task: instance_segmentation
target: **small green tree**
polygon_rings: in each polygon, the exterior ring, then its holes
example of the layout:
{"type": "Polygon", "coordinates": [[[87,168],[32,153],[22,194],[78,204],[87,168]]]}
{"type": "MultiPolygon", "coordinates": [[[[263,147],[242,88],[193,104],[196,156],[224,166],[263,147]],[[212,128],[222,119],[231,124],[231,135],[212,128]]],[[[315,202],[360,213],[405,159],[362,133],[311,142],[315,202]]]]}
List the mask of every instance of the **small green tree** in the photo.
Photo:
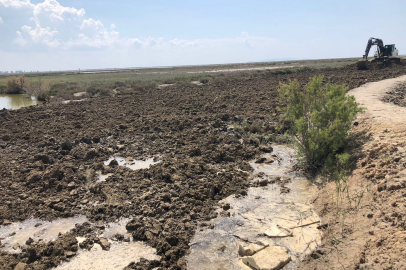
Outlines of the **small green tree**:
{"type": "Polygon", "coordinates": [[[299,154],[302,156],[307,170],[313,173],[326,165],[332,166],[345,157],[340,155],[342,155],[347,143],[347,135],[355,118],[357,113],[363,110],[356,102],[354,97],[346,94],[348,88],[344,85],[323,84],[323,77],[319,76],[310,78],[310,81],[303,89],[297,80],[291,81],[287,84],[281,83],[278,90],[280,99],[286,120],[290,123],[290,130],[296,139],[299,154]]]}

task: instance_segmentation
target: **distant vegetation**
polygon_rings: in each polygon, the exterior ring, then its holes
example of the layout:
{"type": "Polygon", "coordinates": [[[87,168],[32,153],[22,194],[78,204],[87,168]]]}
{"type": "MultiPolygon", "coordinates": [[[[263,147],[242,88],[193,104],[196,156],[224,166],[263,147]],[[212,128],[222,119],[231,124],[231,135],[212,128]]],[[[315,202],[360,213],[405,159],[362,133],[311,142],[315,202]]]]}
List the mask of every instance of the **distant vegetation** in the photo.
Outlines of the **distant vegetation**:
{"type": "MultiPolygon", "coordinates": [[[[151,89],[156,87],[161,84],[171,84],[196,81],[205,84],[232,77],[243,77],[250,74],[255,74],[263,72],[270,72],[283,74],[296,72],[305,66],[309,68],[334,67],[349,64],[357,59],[340,59],[338,60],[317,60],[274,62],[217,65],[158,68],[111,70],[106,71],[82,72],[28,73],[22,76],[17,77],[14,75],[0,75],[0,93],[25,93],[27,85],[21,86],[20,78],[24,77],[26,82],[30,81],[36,84],[40,81],[42,86],[46,85],[49,91],[49,95],[54,96],[61,94],[66,96],[79,92],[87,92],[90,94],[102,95],[110,93],[117,88],[135,89],[140,87],[146,89],[151,89]],[[261,70],[229,72],[211,72],[217,70],[221,70],[265,67],[276,67],[274,66],[282,67],[279,69],[269,70],[259,71],[261,70]],[[10,79],[10,87],[7,85],[10,79]]],[[[38,89],[38,85],[33,85],[34,89],[38,89]]]]}

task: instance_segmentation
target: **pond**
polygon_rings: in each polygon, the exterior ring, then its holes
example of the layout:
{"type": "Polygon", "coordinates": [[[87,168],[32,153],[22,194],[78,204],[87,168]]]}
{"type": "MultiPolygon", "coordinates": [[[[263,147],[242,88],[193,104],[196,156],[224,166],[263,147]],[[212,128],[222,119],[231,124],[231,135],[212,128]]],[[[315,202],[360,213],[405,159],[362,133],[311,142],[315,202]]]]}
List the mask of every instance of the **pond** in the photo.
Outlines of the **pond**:
{"type": "Polygon", "coordinates": [[[32,97],[30,98],[23,94],[0,94],[0,110],[5,108],[6,109],[18,109],[22,107],[26,107],[39,104],[43,102],[38,101],[34,98],[32,97]]]}

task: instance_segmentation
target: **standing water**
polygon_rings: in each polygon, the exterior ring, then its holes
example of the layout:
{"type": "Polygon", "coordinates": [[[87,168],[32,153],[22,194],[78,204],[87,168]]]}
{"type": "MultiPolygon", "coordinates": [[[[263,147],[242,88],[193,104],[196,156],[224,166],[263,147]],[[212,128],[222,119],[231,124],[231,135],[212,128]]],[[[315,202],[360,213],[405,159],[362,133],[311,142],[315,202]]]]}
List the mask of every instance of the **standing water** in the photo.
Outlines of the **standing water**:
{"type": "Polygon", "coordinates": [[[6,95],[0,94],[0,110],[3,109],[18,109],[22,107],[26,107],[39,104],[41,103],[34,98],[32,97],[30,98],[23,94],[8,94],[6,95]]]}
{"type": "Polygon", "coordinates": [[[292,171],[295,160],[293,154],[293,150],[282,146],[275,146],[273,153],[264,155],[266,162],[259,164],[251,161],[251,165],[254,169],[254,181],[258,179],[258,183],[264,183],[262,187],[250,187],[246,197],[237,198],[233,195],[220,202],[229,211],[221,213],[222,208],[217,210],[219,214],[217,218],[211,220],[211,226],[203,227],[197,231],[190,244],[191,253],[187,258],[188,270],[231,269],[282,269],[296,269],[298,262],[320,244],[321,234],[317,227],[320,220],[309,201],[312,195],[312,189],[310,183],[302,176],[292,171]],[[267,182],[274,183],[280,184],[267,184],[267,182]]]}

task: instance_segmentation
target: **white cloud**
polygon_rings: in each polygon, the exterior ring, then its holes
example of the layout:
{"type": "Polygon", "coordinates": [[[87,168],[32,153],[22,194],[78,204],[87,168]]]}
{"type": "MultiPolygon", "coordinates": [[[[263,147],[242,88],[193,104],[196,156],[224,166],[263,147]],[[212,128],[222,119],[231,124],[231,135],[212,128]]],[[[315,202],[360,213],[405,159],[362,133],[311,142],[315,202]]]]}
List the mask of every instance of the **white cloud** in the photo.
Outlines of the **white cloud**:
{"type": "Polygon", "coordinates": [[[55,0],[46,0],[42,3],[40,3],[36,5],[34,5],[34,15],[37,16],[41,14],[54,14],[60,17],[68,17],[70,16],[76,18],[84,17],[85,13],[84,9],[78,9],[71,7],[65,7],[59,4],[59,2],[55,0]]]}
{"type": "Polygon", "coordinates": [[[30,3],[30,0],[0,0],[0,4],[1,4],[6,7],[22,8],[23,7],[33,7],[34,5],[30,3]]]}
{"type": "Polygon", "coordinates": [[[3,20],[0,16],[0,24],[3,23],[3,20]]]}
{"type": "Polygon", "coordinates": [[[97,21],[91,18],[89,19],[87,19],[83,20],[82,25],[81,24],[80,29],[92,28],[96,30],[103,29],[104,27],[104,25],[100,22],[102,21],[97,20],[97,21]]]}
{"type": "Polygon", "coordinates": [[[246,32],[242,32],[240,36],[234,38],[214,39],[197,39],[189,40],[176,38],[171,40],[164,40],[163,38],[149,37],[134,37],[126,38],[121,36],[114,23],[107,29],[100,20],[85,17],[85,10],[62,6],[57,0],[46,0],[37,4],[33,4],[28,0],[0,0],[0,5],[13,10],[14,13],[21,23],[17,28],[13,29],[15,36],[9,38],[10,42],[14,42],[24,47],[31,46],[39,46],[52,48],[65,49],[77,47],[102,48],[127,47],[140,48],[153,48],[157,50],[177,47],[182,48],[207,48],[231,46],[238,46],[249,48],[268,46],[276,41],[275,40],[262,37],[252,37],[246,32]]]}

